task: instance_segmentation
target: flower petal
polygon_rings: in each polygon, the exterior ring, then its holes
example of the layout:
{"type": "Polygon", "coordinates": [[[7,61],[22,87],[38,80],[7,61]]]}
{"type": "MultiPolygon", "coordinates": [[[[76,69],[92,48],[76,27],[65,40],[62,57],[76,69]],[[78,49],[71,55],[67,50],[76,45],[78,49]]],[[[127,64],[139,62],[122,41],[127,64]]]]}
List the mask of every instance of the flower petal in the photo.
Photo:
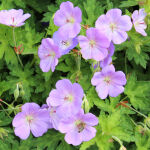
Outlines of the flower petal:
{"type": "Polygon", "coordinates": [[[14,131],[16,136],[20,137],[21,139],[25,140],[29,137],[30,133],[30,128],[28,124],[23,124],[20,126],[16,127],[14,131]]]}

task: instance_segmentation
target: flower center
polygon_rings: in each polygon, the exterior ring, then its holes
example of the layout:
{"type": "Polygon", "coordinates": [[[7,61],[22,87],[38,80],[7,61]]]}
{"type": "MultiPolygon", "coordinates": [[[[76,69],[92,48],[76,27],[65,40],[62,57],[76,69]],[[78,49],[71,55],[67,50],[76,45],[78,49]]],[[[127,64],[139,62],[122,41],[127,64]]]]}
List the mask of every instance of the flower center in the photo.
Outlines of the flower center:
{"type": "Polygon", "coordinates": [[[47,57],[48,56],[55,57],[55,53],[54,52],[50,52],[50,53],[45,56],[47,57]]]}
{"type": "Polygon", "coordinates": [[[29,115],[25,117],[27,118],[26,119],[28,123],[31,123],[33,121],[33,117],[29,115]]]}
{"type": "Polygon", "coordinates": [[[110,77],[109,78],[108,76],[104,78],[104,81],[108,84],[109,84],[111,80],[110,77]]]}
{"type": "Polygon", "coordinates": [[[86,124],[83,122],[79,120],[78,119],[75,123],[75,124],[77,128],[79,133],[83,131],[85,127],[86,124]]]}
{"type": "Polygon", "coordinates": [[[61,41],[61,44],[67,46],[67,47],[70,46],[70,42],[68,41],[61,41]]]}
{"type": "Polygon", "coordinates": [[[90,42],[89,43],[92,48],[96,45],[96,42],[94,40],[90,40],[90,42]]]}
{"type": "Polygon", "coordinates": [[[72,25],[75,21],[76,20],[72,17],[66,20],[67,23],[72,23],[72,25]]]}
{"type": "Polygon", "coordinates": [[[73,101],[73,96],[72,95],[68,95],[66,96],[65,96],[64,100],[67,101],[71,101],[69,102],[73,101]]]}
{"type": "Polygon", "coordinates": [[[51,107],[50,112],[50,116],[54,114],[55,112],[56,114],[56,112],[55,108],[51,107]]]}
{"type": "Polygon", "coordinates": [[[112,32],[117,28],[116,24],[112,23],[111,22],[110,27],[112,31],[112,32]]]}

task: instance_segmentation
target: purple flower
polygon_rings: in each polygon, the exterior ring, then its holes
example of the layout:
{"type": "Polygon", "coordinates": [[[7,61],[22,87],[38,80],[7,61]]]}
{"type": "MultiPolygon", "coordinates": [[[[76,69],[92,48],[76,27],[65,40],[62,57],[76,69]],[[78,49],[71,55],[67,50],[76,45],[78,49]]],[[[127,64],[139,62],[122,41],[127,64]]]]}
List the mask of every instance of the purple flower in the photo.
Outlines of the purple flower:
{"type": "Polygon", "coordinates": [[[108,49],[108,54],[106,58],[102,61],[100,63],[100,67],[102,68],[106,67],[106,66],[111,64],[112,60],[111,56],[112,57],[113,56],[115,48],[112,42],[111,41],[110,47],[108,49]]]}
{"type": "Polygon", "coordinates": [[[109,93],[109,96],[114,97],[118,96],[120,94],[124,91],[124,89],[123,85],[127,84],[126,83],[126,79],[125,74],[121,71],[119,71],[115,72],[115,69],[113,65],[110,65],[101,69],[103,70],[100,72],[96,72],[93,77],[91,81],[92,85],[96,86],[96,90],[98,94],[98,95],[101,99],[105,99],[108,95],[109,93]]]}
{"type": "Polygon", "coordinates": [[[60,54],[58,46],[54,44],[54,41],[50,38],[45,38],[47,39],[43,39],[38,51],[38,55],[41,60],[40,61],[40,68],[41,68],[43,72],[47,72],[51,69],[53,73],[55,69],[55,67],[58,63],[58,59],[60,56],[60,54]]]}
{"type": "Polygon", "coordinates": [[[65,40],[69,38],[73,38],[77,36],[77,35],[80,31],[81,27],[80,24],[82,20],[82,13],[79,7],[74,7],[72,3],[68,1],[66,2],[62,2],[60,6],[60,10],[58,10],[55,14],[54,19],[54,23],[55,25],[60,27],[58,31],[61,37],[65,40]]]}
{"type": "Polygon", "coordinates": [[[61,119],[59,116],[58,112],[57,114],[57,108],[59,107],[55,107],[51,106],[48,102],[48,106],[47,104],[42,105],[43,110],[44,109],[47,109],[49,113],[50,118],[49,119],[48,121],[49,129],[52,128],[56,129],[57,130],[58,130],[58,126],[61,119]]]}
{"type": "Polygon", "coordinates": [[[108,40],[113,41],[114,44],[120,44],[125,41],[126,41],[126,40],[128,36],[126,32],[127,31],[131,30],[132,26],[132,24],[131,20],[129,16],[125,15],[122,16],[122,13],[120,9],[113,9],[109,10],[106,14],[107,15],[102,15],[97,19],[96,24],[96,28],[97,28],[101,31],[105,33],[105,35],[110,39],[108,40]]]}
{"type": "Polygon", "coordinates": [[[81,86],[77,83],[73,83],[73,84],[67,79],[62,79],[64,80],[59,80],[56,84],[56,89],[55,89],[51,91],[48,98],[47,99],[47,104],[52,106],[54,107],[58,107],[57,112],[60,116],[61,117],[69,117],[70,115],[78,113],[79,109],[80,110],[82,103],[83,94],[83,90],[81,86]]]}
{"type": "Polygon", "coordinates": [[[144,8],[142,9],[138,10],[140,11],[136,10],[134,11],[132,15],[132,18],[135,29],[137,32],[144,36],[147,36],[147,32],[146,34],[145,30],[147,27],[147,26],[144,20],[147,14],[145,13],[144,8]]]}
{"type": "Polygon", "coordinates": [[[53,35],[53,39],[55,44],[59,46],[59,50],[61,54],[61,55],[65,55],[65,54],[69,53],[69,51],[73,49],[75,46],[76,48],[76,46],[78,43],[77,38],[70,38],[66,40],[63,40],[59,34],[59,33],[57,30],[53,35]]]}
{"type": "Polygon", "coordinates": [[[13,120],[12,124],[15,129],[14,131],[16,136],[18,136],[22,139],[24,139],[24,140],[28,138],[30,134],[30,129],[32,133],[35,137],[37,137],[42,136],[46,131],[47,133],[48,127],[47,120],[49,119],[49,115],[47,110],[41,109],[40,110],[40,106],[35,103],[27,103],[22,106],[22,112],[19,112],[15,117],[13,120]]]}
{"type": "Polygon", "coordinates": [[[0,13],[0,23],[3,24],[4,24],[8,26],[18,27],[21,26],[25,24],[24,21],[30,17],[31,15],[28,13],[23,15],[23,10],[21,9],[17,10],[13,9],[9,10],[1,10],[0,13]]]}
{"type": "Polygon", "coordinates": [[[95,59],[96,61],[100,61],[107,57],[108,53],[107,47],[108,48],[110,44],[110,42],[109,41],[104,34],[100,33],[97,29],[93,28],[89,28],[86,32],[86,37],[84,36],[78,36],[79,46],[80,44],[82,56],[85,59],[95,59]]]}
{"type": "Polygon", "coordinates": [[[84,141],[88,141],[95,137],[96,133],[96,129],[93,127],[91,126],[94,126],[98,124],[98,120],[95,115],[94,115],[90,113],[84,114],[84,111],[81,109],[77,114],[69,118],[67,118],[61,121],[59,125],[59,131],[63,133],[66,133],[65,138],[65,140],[68,144],[79,145],[84,141]]]}

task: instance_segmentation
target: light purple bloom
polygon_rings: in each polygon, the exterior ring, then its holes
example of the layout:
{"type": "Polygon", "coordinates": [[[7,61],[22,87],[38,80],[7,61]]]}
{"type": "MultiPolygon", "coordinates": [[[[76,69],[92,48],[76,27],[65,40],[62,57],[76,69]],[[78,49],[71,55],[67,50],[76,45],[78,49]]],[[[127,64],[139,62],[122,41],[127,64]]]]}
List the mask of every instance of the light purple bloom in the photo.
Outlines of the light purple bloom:
{"type": "Polygon", "coordinates": [[[58,31],[61,37],[65,40],[69,38],[73,38],[77,36],[77,35],[80,31],[81,27],[80,24],[82,20],[82,13],[79,7],[74,7],[72,3],[68,1],[66,2],[62,2],[60,6],[60,8],[55,14],[54,19],[54,23],[55,25],[60,27],[58,31]]]}
{"type": "Polygon", "coordinates": [[[108,49],[108,54],[106,58],[102,61],[100,63],[100,67],[102,68],[106,67],[106,66],[111,64],[112,60],[111,56],[112,57],[113,56],[115,48],[112,42],[111,41],[110,47],[108,49]]]}
{"type": "Polygon", "coordinates": [[[81,86],[77,83],[73,83],[73,84],[67,79],[62,79],[64,80],[59,80],[56,84],[56,89],[52,90],[50,93],[48,98],[47,99],[47,104],[52,106],[54,107],[58,107],[57,111],[60,116],[63,117],[69,117],[70,115],[78,113],[79,109],[80,110],[82,103],[83,94],[83,90],[81,86]]]}
{"type": "Polygon", "coordinates": [[[119,71],[115,72],[115,69],[113,65],[110,65],[101,69],[103,70],[100,72],[96,72],[93,77],[91,81],[92,85],[96,86],[96,90],[98,94],[98,95],[101,99],[105,99],[108,95],[112,97],[115,97],[122,93],[124,90],[123,84],[124,86],[126,83],[126,79],[125,74],[121,71],[119,71]]]}
{"type": "Polygon", "coordinates": [[[65,54],[69,53],[69,51],[73,49],[75,46],[76,48],[76,46],[78,43],[78,41],[76,37],[74,38],[70,38],[66,40],[63,40],[59,34],[59,33],[57,30],[53,35],[53,39],[55,44],[59,46],[59,50],[61,54],[61,55],[65,55],[65,54]]]}
{"type": "Polygon", "coordinates": [[[13,9],[9,10],[1,10],[0,13],[0,23],[3,24],[7,25],[8,26],[18,27],[24,25],[25,23],[23,22],[31,16],[29,13],[23,14],[23,10],[21,9],[17,10],[13,9]]]}
{"type": "Polygon", "coordinates": [[[16,136],[18,136],[22,139],[24,139],[24,140],[28,138],[30,134],[30,130],[34,136],[37,137],[41,136],[45,133],[47,132],[48,128],[47,120],[49,119],[49,115],[47,110],[42,109],[41,110],[39,105],[35,103],[27,103],[22,106],[22,112],[19,112],[15,117],[13,120],[12,124],[15,129],[14,131],[16,136]]]}
{"type": "Polygon", "coordinates": [[[125,32],[131,30],[132,26],[132,23],[130,17],[126,15],[122,15],[122,11],[119,9],[113,9],[109,10],[106,14],[107,15],[102,15],[97,19],[96,24],[96,28],[97,28],[101,31],[105,33],[105,35],[110,39],[108,40],[113,41],[114,44],[120,44],[125,41],[128,37],[127,33],[125,32]]]}
{"type": "Polygon", "coordinates": [[[94,115],[90,113],[84,114],[84,111],[81,109],[77,114],[69,118],[67,118],[61,121],[59,125],[59,131],[63,133],[66,133],[65,138],[65,140],[68,144],[79,145],[84,141],[88,141],[95,137],[96,133],[96,129],[93,127],[91,126],[94,126],[98,124],[98,120],[95,115],[94,115]]]}
{"type": "Polygon", "coordinates": [[[41,68],[43,72],[47,72],[51,69],[53,73],[55,69],[55,67],[58,63],[58,59],[60,56],[59,47],[54,43],[53,39],[49,38],[45,38],[47,39],[43,39],[41,44],[38,50],[38,55],[41,60],[40,61],[40,68],[41,68]]]}
{"type": "Polygon", "coordinates": [[[146,34],[145,30],[147,27],[147,26],[144,20],[147,14],[145,13],[144,8],[142,9],[138,10],[140,11],[136,10],[134,11],[132,15],[132,18],[135,29],[137,32],[144,36],[147,36],[147,32],[146,34]]]}
{"type": "Polygon", "coordinates": [[[62,118],[60,118],[58,113],[57,112],[57,108],[59,107],[55,107],[51,106],[48,102],[48,106],[47,104],[42,105],[42,106],[43,109],[47,109],[49,113],[50,118],[49,119],[48,121],[49,129],[52,128],[56,129],[57,130],[58,130],[58,126],[60,121],[62,118]]]}
{"type": "Polygon", "coordinates": [[[78,36],[79,46],[80,44],[82,56],[85,59],[95,59],[97,61],[101,61],[105,58],[107,57],[108,53],[107,47],[108,48],[110,44],[110,43],[106,36],[100,32],[95,28],[89,28],[86,32],[86,37],[84,36],[78,36]]]}

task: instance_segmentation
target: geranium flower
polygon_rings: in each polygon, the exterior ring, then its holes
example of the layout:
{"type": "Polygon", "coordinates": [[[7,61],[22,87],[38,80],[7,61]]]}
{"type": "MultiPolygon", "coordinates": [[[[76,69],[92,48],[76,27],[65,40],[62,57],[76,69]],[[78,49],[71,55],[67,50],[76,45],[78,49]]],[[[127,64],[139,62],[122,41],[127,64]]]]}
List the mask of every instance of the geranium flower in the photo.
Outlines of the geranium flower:
{"type": "Polygon", "coordinates": [[[68,79],[65,79],[57,81],[56,85],[56,89],[52,90],[50,93],[48,98],[47,99],[47,104],[52,106],[54,107],[58,107],[57,111],[61,118],[62,117],[66,117],[71,115],[74,114],[78,113],[79,109],[80,110],[82,103],[83,94],[83,90],[81,86],[77,83],[73,83],[73,85],[68,79]]]}
{"type": "Polygon", "coordinates": [[[76,46],[78,43],[78,41],[76,37],[74,38],[70,38],[66,40],[63,40],[59,34],[59,33],[57,30],[53,35],[53,39],[55,43],[55,44],[59,46],[59,50],[61,54],[61,55],[65,55],[65,54],[69,53],[69,51],[73,49],[75,46],[76,48],[76,46]]]}
{"type": "Polygon", "coordinates": [[[100,67],[102,68],[106,67],[106,66],[111,64],[112,60],[112,57],[114,53],[115,48],[112,42],[111,43],[108,49],[108,54],[106,58],[102,61],[100,63],[100,67]]]}
{"type": "Polygon", "coordinates": [[[97,19],[96,24],[96,28],[97,28],[101,31],[105,33],[105,35],[110,39],[108,40],[113,41],[114,44],[120,44],[125,41],[126,41],[126,40],[128,36],[126,32],[127,31],[131,30],[132,26],[132,23],[130,17],[126,15],[122,15],[122,11],[119,9],[113,9],[109,10],[106,14],[107,15],[102,15],[97,19]]]}
{"type": "Polygon", "coordinates": [[[147,32],[146,34],[145,30],[147,27],[147,26],[144,20],[147,14],[145,13],[144,8],[142,9],[138,10],[140,11],[136,10],[134,11],[132,15],[132,18],[135,29],[137,32],[144,36],[147,36],[147,32]]]}
{"type": "Polygon", "coordinates": [[[23,14],[23,10],[22,9],[16,10],[17,9],[12,9],[10,10],[1,10],[0,13],[0,23],[3,24],[7,25],[8,26],[17,27],[21,26],[25,24],[24,21],[30,17],[31,15],[29,13],[23,14]]]}
{"type": "Polygon", "coordinates": [[[46,131],[47,133],[48,127],[47,120],[49,119],[49,115],[47,110],[42,109],[41,110],[39,105],[35,103],[27,103],[22,106],[22,112],[19,112],[15,117],[13,120],[12,124],[15,129],[14,131],[16,136],[18,136],[22,139],[24,139],[24,140],[28,138],[30,134],[30,130],[34,136],[37,137],[42,136],[46,131]]]}
{"type": "Polygon", "coordinates": [[[54,43],[53,39],[49,38],[45,38],[47,39],[43,39],[41,44],[38,50],[38,55],[41,60],[40,61],[40,68],[41,68],[43,72],[47,72],[51,69],[53,73],[55,69],[55,67],[58,63],[58,59],[60,56],[59,47],[54,43]]]}
{"type": "Polygon", "coordinates": [[[82,56],[85,59],[95,59],[97,61],[101,61],[105,58],[107,57],[108,53],[107,47],[108,48],[110,44],[110,42],[109,41],[104,34],[103,34],[96,29],[94,28],[89,28],[86,32],[86,37],[84,36],[78,36],[79,46],[80,44],[82,56]]]}
{"type": "Polygon", "coordinates": [[[59,131],[63,133],[66,133],[65,138],[65,140],[68,144],[79,145],[84,141],[88,141],[92,139],[96,134],[96,129],[93,127],[91,126],[94,126],[98,124],[98,120],[95,115],[94,115],[90,113],[84,114],[84,111],[81,109],[77,114],[65,119],[60,122],[59,127],[59,131]]]}
{"type": "Polygon", "coordinates": [[[79,33],[81,28],[80,24],[82,20],[82,13],[79,7],[74,7],[72,3],[68,1],[66,2],[62,2],[60,6],[60,10],[56,11],[54,18],[54,23],[55,25],[60,27],[58,31],[60,35],[63,38],[61,39],[67,40],[68,38],[72,38],[76,37],[78,33],[79,33]]]}
{"type": "Polygon", "coordinates": [[[91,81],[92,85],[96,86],[96,90],[98,94],[98,95],[101,99],[105,99],[108,95],[112,97],[115,97],[122,93],[124,90],[123,84],[124,86],[126,83],[126,79],[125,74],[121,71],[119,71],[115,72],[115,69],[113,65],[110,65],[101,69],[103,70],[100,72],[96,72],[93,77],[91,81]]]}
{"type": "Polygon", "coordinates": [[[48,121],[49,129],[52,128],[56,129],[57,131],[58,129],[58,127],[59,123],[62,118],[61,119],[57,113],[57,108],[59,107],[55,107],[51,106],[48,102],[48,104],[44,104],[42,105],[42,109],[47,109],[49,113],[49,117],[50,116],[49,120],[46,121],[48,121]]]}

